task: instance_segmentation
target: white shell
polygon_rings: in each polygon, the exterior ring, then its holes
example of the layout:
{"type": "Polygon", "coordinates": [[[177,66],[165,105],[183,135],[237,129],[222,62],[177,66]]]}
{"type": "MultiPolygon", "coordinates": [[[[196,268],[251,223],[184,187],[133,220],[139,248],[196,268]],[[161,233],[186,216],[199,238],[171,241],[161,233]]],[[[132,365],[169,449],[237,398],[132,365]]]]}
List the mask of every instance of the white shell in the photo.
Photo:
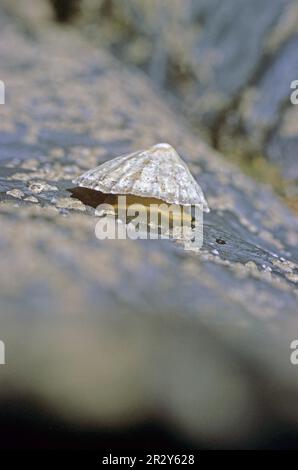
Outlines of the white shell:
{"type": "Polygon", "coordinates": [[[173,147],[165,143],[160,143],[155,145],[147,150],[139,151],[129,154],[120,156],[108,161],[94,169],[88,171],[74,180],[73,183],[81,187],[96,190],[104,193],[111,194],[135,195],[135,196],[155,198],[162,200],[170,204],[176,204],[188,206],[193,205],[202,205],[205,212],[209,212],[208,206],[200,187],[191,174],[187,166],[182,160],[173,147]]]}

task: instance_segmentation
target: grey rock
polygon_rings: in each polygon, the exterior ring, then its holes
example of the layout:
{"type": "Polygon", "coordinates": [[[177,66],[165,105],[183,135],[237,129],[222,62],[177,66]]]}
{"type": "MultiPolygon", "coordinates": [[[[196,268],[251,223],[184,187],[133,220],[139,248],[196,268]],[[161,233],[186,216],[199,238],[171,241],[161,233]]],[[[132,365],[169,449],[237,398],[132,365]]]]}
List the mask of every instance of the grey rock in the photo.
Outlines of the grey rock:
{"type": "Polygon", "coordinates": [[[7,85],[8,102],[0,107],[1,123],[18,148],[33,148],[27,155],[7,149],[6,138],[0,144],[8,151],[0,166],[1,261],[0,284],[1,337],[7,348],[7,364],[1,373],[0,402],[22,396],[42,403],[42,409],[75,425],[104,429],[108,426],[130,425],[155,418],[190,443],[207,442],[252,446],[264,439],[264,433],[274,440],[281,420],[286,429],[298,429],[297,401],[298,381],[296,369],[290,362],[290,343],[297,335],[297,279],[298,267],[297,220],[270,191],[245,177],[191,132],[177,109],[169,107],[141,73],[126,69],[103,50],[95,50],[74,31],[50,27],[35,31],[34,37],[28,37],[17,23],[7,18],[1,30],[0,51],[1,77],[7,85]],[[85,170],[119,154],[146,147],[160,141],[168,141],[176,148],[202,186],[212,212],[204,217],[204,247],[199,253],[188,252],[168,240],[130,240],[98,241],[94,234],[96,219],[93,207],[70,197],[71,181],[85,170]],[[29,202],[37,194],[30,189],[34,182],[44,183],[44,191],[37,192],[38,204],[29,202]],[[12,201],[6,192],[13,189],[21,190],[26,197],[12,201]]]}

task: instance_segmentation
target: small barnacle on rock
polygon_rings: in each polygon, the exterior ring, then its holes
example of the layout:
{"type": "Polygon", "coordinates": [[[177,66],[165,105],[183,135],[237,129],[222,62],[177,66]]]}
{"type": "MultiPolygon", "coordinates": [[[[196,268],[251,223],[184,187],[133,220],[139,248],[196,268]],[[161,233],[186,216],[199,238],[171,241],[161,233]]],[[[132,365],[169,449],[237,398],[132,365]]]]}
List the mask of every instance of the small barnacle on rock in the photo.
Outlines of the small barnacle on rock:
{"type": "Polygon", "coordinates": [[[286,278],[290,281],[296,283],[298,283],[298,274],[292,273],[288,273],[287,275],[286,273],[286,278]]]}
{"type": "Polygon", "coordinates": [[[21,168],[23,169],[30,170],[36,170],[38,166],[38,161],[35,159],[29,159],[31,160],[26,160],[21,164],[21,168]]]}
{"type": "Polygon", "coordinates": [[[55,201],[56,205],[56,207],[62,209],[69,209],[73,210],[86,211],[86,208],[82,202],[77,200],[74,200],[70,198],[60,198],[55,201]]]}
{"type": "Polygon", "coordinates": [[[14,189],[7,191],[6,194],[18,199],[22,199],[25,195],[24,192],[18,189],[14,189]]]}
{"type": "MultiPolygon", "coordinates": [[[[108,202],[117,205],[117,196],[124,194],[127,198],[127,204],[138,202],[145,205],[165,203],[182,206],[201,206],[205,212],[209,212],[208,206],[200,187],[193,177],[188,168],[173,147],[165,143],[159,143],[146,150],[136,152],[118,157],[106,162],[100,166],[86,172],[73,181],[77,186],[109,196],[108,202]]],[[[75,196],[79,197],[78,192],[72,191],[75,196]]]]}
{"type": "Polygon", "coordinates": [[[34,193],[38,194],[45,191],[57,191],[58,189],[57,187],[49,184],[45,182],[31,182],[29,185],[29,190],[33,192],[34,193]]]}
{"type": "Polygon", "coordinates": [[[297,269],[297,265],[289,261],[282,257],[279,258],[281,259],[276,259],[272,260],[272,264],[277,267],[282,271],[286,273],[293,273],[293,269],[297,269]]]}
{"type": "Polygon", "coordinates": [[[37,203],[38,203],[38,199],[36,197],[32,196],[27,196],[29,197],[24,198],[24,201],[28,202],[37,203]]]}
{"type": "Polygon", "coordinates": [[[22,173],[18,172],[13,174],[8,177],[7,176],[7,180],[16,180],[25,182],[29,180],[30,179],[30,175],[27,173],[22,173]]]}

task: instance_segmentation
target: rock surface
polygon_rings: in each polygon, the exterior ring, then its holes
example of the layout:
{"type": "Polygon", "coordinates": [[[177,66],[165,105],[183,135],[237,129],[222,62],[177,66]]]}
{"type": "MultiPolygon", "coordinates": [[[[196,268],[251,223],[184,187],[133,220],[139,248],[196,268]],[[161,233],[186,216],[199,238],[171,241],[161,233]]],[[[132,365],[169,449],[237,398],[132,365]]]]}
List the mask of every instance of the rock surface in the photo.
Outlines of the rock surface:
{"type": "Polygon", "coordinates": [[[0,400],[30,397],[68,422],[97,427],[128,425],[155,419],[191,443],[236,444],[243,442],[253,447],[278,438],[281,429],[298,431],[297,405],[298,375],[290,360],[290,342],[298,336],[297,302],[298,260],[298,222],[267,188],[257,185],[227,163],[214,151],[192,134],[177,110],[166,105],[142,74],[125,68],[104,51],[95,50],[74,31],[63,31],[53,26],[43,30],[29,30],[1,11],[0,28],[0,50],[1,78],[6,84],[6,104],[0,106],[0,235],[1,257],[0,287],[1,337],[7,348],[7,367],[1,371],[0,400]],[[187,252],[170,241],[97,240],[94,233],[96,218],[94,209],[69,196],[72,179],[87,169],[117,155],[149,146],[160,141],[168,141],[176,148],[202,186],[211,210],[204,218],[204,246],[200,253],[187,252]]]}

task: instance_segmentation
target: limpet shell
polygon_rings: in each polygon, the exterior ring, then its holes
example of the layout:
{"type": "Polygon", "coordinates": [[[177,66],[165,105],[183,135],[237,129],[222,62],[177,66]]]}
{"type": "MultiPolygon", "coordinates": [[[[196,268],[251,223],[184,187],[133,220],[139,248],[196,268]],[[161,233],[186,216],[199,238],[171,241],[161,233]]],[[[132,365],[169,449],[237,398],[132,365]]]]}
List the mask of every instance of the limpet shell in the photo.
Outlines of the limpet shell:
{"type": "Polygon", "coordinates": [[[74,180],[73,183],[80,187],[98,191],[106,194],[131,195],[146,198],[154,198],[172,204],[184,206],[201,205],[205,212],[209,212],[209,208],[199,184],[196,182],[186,164],[180,157],[174,148],[170,145],[166,143],[159,143],[146,150],[138,151],[133,153],[120,156],[108,161],[97,167],[86,172],[74,180]]]}

